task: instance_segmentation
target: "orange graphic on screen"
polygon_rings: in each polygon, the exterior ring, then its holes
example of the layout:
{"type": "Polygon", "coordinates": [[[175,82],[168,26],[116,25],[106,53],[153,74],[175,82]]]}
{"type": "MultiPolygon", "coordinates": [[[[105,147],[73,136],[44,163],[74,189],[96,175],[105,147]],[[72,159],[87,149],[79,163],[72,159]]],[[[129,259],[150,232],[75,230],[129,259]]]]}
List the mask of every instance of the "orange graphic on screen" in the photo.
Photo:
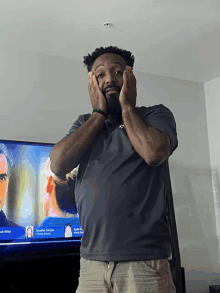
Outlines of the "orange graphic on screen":
{"type": "Polygon", "coordinates": [[[62,217],[62,213],[61,213],[57,203],[55,191],[55,184],[53,179],[53,175],[50,169],[50,161],[48,158],[44,172],[46,173],[46,182],[44,186],[43,203],[44,214],[47,218],[48,216],[55,217],[62,217]]]}
{"type": "Polygon", "coordinates": [[[43,194],[43,212],[45,217],[74,217],[77,215],[74,213],[69,212],[65,212],[59,207],[60,202],[57,201],[57,190],[58,186],[62,186],[65,188],[60,192],[65,192],[65,196],[69,197],[68,198],[69,203],[73,205],[74,200],[75,201],[73,188],[69,189],[68,184],[68,182],[75,180],[78,171],[78,167],[72,170],[70,173],[66,174],[66,180],[64,180],[60,178],[51,171],[50,166],[51,162],[49,158],[47,159],[46,165],[42,173],[46,175],[46,180],[44,185],[43,194]]]}
{"type": "Polygon", "coordinates": [[[0,154],[0,211],[1,211],[3,207],[7,196],[8,186],[8,181],[7,166],[7,162],[6,158],[4,154],[0,154]]]}

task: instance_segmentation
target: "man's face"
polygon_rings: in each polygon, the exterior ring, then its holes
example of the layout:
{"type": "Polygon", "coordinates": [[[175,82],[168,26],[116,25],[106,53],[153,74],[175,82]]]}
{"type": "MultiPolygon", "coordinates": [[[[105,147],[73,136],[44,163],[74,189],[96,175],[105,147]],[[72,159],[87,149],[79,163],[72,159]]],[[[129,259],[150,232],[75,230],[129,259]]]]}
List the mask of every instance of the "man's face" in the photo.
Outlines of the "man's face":
{"type": "Polygon", "coordinates": [[[107,53],[98,57],[93,64],[92,69],[93,74],[95,75],[99,86],[103,94],[106,99],[108,113],[112,114],[121,112],[121,108],[119,100],[119,96],[123,85],[123,72],[126,68],[126,63],[124,59],[120,56],[116,54],[111,53],[107,53]],[[117,91],[106,91],[110,87],[115,87],[117,91]]]}
{"type": "Polygon", "coordinates": [[[7,162],[6,157],[2,154],[0,154],[0,211],[1,211],[4,205],[7,194],[8,188],[8,183],[7,162]]]}

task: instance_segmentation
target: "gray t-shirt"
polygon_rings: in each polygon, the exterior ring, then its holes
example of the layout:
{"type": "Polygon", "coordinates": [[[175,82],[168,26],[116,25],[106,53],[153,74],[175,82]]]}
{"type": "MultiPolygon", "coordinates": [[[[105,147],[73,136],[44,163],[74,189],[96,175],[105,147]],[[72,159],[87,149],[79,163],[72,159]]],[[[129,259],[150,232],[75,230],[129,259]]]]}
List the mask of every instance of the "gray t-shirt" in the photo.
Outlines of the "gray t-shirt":
{"type": "MultiPolygon", "coordinates": [[[[166,212],[165,187],[166,162],[157,167],[150,167],[135,150],[130,141],[123,125],[116,124],[106,119],[102,129],[84,155],[79,164],[79,168],[76,180],[75,196],[81,227],[84,233],[81,243],[80,251],[81,257],[89,260],[102,261],[138,261],[160,259],[168,259],[171,255],[171,234],[166,212]]],[[[171,111],[161,104],[150,107],[135,107],[135,111],[141,118],[145,125],[153,127],[169,137],[171,145],[171,155],[178,145],[175,120],[171,111]]],[[[91,114],[80,115],[74,123],[67,136],[74,132],[90,118],[91,114]]]]}

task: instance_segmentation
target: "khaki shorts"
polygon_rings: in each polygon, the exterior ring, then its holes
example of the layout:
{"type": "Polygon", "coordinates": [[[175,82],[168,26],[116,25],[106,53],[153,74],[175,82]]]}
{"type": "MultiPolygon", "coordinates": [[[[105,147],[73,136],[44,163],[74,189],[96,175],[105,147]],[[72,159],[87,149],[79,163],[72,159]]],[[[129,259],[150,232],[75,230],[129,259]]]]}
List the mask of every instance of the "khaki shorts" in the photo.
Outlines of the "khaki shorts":
{"type": "Polygon", "coordinates": [[[168,259],[151,260],[143,261],[130,261],[116,262],[94,261],[81,258],[80,261],[80,271],[79,284],[76,293],[88,293],[92,292],[101,293],[169,293],[176,293],[176,288],[173,282],[169,263],[168,259]]]}

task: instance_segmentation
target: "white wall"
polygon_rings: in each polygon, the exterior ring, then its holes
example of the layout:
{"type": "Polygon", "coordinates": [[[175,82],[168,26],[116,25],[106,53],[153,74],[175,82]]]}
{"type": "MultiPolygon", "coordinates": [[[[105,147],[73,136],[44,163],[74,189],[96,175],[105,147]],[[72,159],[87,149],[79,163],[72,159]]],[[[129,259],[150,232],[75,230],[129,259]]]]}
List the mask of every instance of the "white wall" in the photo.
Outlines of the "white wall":
{"type": "MultiPolygon", "coordinates": [[[[137,106],[150,106],[162,103],[172,111],[176,120],[179,146],[169,159],[173,192],[175,213],[178,232],[182,266],[186,272],[187,292],[208,292],[208,284],[219,284],[219,255],[214,204],[214,195],[212,187],[212,179],[210,159],[210,147],[208,139],[208,132],[206,108],[208,104],[205,97],[203,84],[137,72],[134,65],[134,71],[137,81],[137,106]]],[[[83,63],[83,55],[81,61],[41,54],[27,52],[4,46],[0,46],[1,107],[0,112],[0,139],[56,143],[63,138],[80,114],[91,113],[92,109],[88,92],[88,84],[87,71],[83,63]]],[[[216,133],[212,132],[214,138],[209,142],[214,145],[217,141],[217,126],[216,133]]],[[[212,115],[213,123],[219,118],[212,115]]]]}
{"type": "Polygon", "coordinates": [[[213,191],[215,210],[216,225],[217,229],[217,235],[218,245],[220,248],[220,178],[220,120],[220,76],[204,84],[204,87],[206,99],[206,104],[208,127],[208,133],[210,153],[210,157],[212,173],[213,191]]]}
{"type": "Polygon", "coordinates": [[[2,103],[0,110],[0,131],[2,139],[26,140],[30,141],[54,143],[66,134],[74,121],[78,118],[79,113],[90,111],[91,107],[88,101],[88,89],[87,72],[80,61],[57,57],[44,54],[21,51],[16,50],[12,48],[0,46],[0,78],[1,82],[0,95],[2,103]]]}

